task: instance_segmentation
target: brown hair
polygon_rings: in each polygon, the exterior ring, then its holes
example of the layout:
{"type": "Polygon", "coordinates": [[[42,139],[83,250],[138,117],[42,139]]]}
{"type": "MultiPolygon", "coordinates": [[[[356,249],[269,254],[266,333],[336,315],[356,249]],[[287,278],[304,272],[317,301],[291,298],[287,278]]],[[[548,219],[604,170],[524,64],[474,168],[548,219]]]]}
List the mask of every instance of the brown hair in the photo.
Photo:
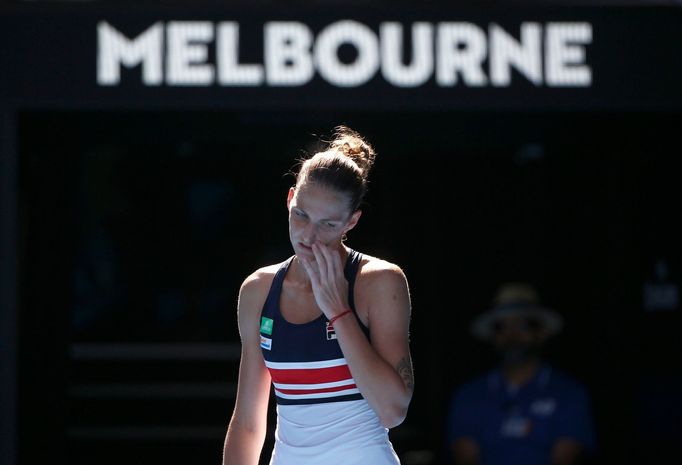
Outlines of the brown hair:
{"type": "Polygon", "coordinates": [[[376,155],[373,148],[360,134],[345,126],[337,126],[334,130],[333,139],[328,142],[328,147],[324,150],[301,162],[299,171],[296,175],[296,188],[305,182],[319,184],[349,195],[351,202],[351,212],[358,210],[368,189],[368,176],[376,155]]]}

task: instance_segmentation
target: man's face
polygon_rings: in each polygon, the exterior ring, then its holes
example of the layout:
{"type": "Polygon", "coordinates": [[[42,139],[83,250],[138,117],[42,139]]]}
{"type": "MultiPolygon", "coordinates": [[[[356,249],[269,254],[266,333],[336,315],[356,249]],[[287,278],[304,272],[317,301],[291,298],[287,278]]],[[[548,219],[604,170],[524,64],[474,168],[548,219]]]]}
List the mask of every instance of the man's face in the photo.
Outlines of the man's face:
{"type": "Polygon", "coordinates": [[[543,345],[547,337],[547,333],[540,320],[534,317],[521,313],[514,313],[497,318],[494,327],[494,337],[493,342],[495,347],[502,357],[504,363],[511,364],[517,364],[538,356],[543,345]]]}

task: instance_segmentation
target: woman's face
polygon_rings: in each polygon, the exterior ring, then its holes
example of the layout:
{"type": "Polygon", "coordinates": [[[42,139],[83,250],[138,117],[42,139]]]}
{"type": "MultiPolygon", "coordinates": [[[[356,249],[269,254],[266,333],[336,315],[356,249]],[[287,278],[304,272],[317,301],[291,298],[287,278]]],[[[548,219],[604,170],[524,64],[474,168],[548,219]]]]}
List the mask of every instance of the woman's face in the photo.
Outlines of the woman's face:
{"type": "Polygon", "coordinates": [[[308,183],[303,183],[296,188],[292,187],[289,191],[287,201],[289,213],[289,233],[291,242],[296,254],[313,259],[312,244],[317,241],[327,246],[335,248],[341,241],[343,235],[354,227],[361,214],[359,210],[351,214],[350,209],[350,200],[348,196],[335,190],[319,185],[308,183]]]}

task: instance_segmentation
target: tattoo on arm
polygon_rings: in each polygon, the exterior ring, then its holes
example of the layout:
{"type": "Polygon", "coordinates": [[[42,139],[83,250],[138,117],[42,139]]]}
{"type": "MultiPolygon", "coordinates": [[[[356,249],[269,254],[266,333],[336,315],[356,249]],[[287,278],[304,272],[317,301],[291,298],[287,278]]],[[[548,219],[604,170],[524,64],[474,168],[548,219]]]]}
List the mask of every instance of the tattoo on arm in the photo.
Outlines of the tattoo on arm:
{"type": "Polygon", "coordinates": [[[401,377],[407,388],[412,391],[414,390],[414,380],[412,367],[411,362],[408,357],[403,357],[396,366],[396,370],[401,377]]]}

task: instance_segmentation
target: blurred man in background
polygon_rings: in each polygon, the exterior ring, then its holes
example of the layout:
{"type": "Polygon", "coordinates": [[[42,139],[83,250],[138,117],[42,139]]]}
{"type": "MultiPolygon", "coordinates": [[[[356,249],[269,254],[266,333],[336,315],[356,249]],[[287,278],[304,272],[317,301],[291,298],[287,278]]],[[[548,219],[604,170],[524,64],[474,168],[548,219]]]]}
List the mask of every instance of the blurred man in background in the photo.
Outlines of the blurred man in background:
{"type": "Polygon", "coordinates": [[[498,291],[492,309],[479,316],[472,324],[472,332],[477,338],[493,344],[501,359],[499,366],[484,375],[465,384],[455,392],[450,405],[448,431],[449,448],[456,465],[565,465],[583,463],[594,446],[594,435],[588,396],[583,386],[577,381],[553,368],[541,358],[542,349],[548,339],[562,330],[563,322],[559,314],[541,306],[535,289],[527,284],[511,283],[502,286],[498,291]]]}

